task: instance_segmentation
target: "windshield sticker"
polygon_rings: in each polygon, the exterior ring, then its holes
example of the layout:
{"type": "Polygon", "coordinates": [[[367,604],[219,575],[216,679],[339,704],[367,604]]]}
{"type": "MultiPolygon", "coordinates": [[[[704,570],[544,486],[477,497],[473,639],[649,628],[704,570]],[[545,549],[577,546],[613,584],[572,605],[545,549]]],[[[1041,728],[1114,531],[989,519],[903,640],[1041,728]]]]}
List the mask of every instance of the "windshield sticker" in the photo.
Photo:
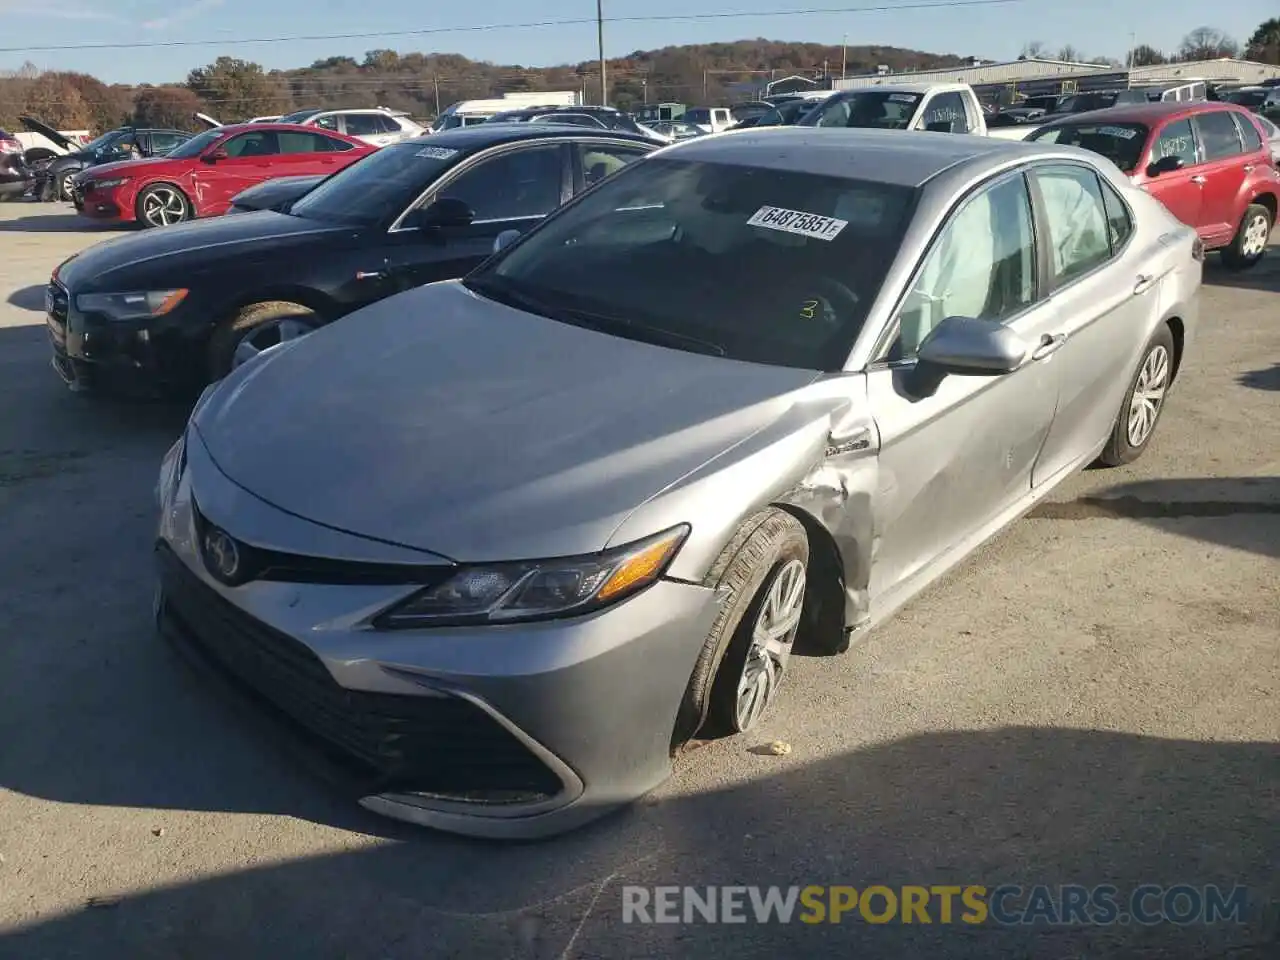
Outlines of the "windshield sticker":
{"type": "Polygon", "coordinates": [[[892,102],[907,103],[912,103],[917,99],[917,95],[913,94],[897,93],[888,95],[888,100],[892,102]]]}
{"type": "Polygon", "coordinates": [[[441,160],[447,160],[457,155],[458,151],[454,149],[438,147],[426,147],[415,154],[416,157],[441,160]]]}
{"type": "Polygon", "coordinates": [[[747,221],[748,225],[829,241],[835,238],[848,225],[848,221],[790,209],[767,206],[763,206],[747,221]]]}
{"type": "Polygon", "coordinates": [[[1131,128],[1120,127],[1116,126],[1103,126],[1098,129],[1099,135],[1116,137],[1128,140],[1137,136],[1138,131],[1131,128]]]}

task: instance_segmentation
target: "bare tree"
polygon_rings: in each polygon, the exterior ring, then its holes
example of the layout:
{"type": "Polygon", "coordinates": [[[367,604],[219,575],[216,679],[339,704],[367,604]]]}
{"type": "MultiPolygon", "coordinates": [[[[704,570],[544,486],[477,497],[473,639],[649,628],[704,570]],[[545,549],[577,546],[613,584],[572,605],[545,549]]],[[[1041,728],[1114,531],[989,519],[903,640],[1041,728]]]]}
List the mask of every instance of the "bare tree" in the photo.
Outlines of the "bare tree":
{"type": "Polygon", "coordinates": [[[1179,49],[1180,58],[1189,61],[1204,60],[1237,56],[1240,51],[1239,44],[1222,31],[1212,27],[1202,26],[1193,30],[1184,37],[1179,49]]]}
{"type": "Polygon", "coordinates": [[[1045,57],[1047,51],[1046,45],[1042,41],[1036,40],[1025,42],[1021,52],[1024,58],[1033,59],[1045,57]]]}
{"type": "Polygon", "coordinates": [[[1131,54],[1131,66],[1139,66],[1162,65],[1169,62],[1169,58],[1161,51],[1147,44],[1140,44],[1134,48],[1131,54]]]}
{"type": "Polygon", "coordinates": [[[1067,62],[1081,62],[1082,56],[1075,46],[1068,44],[1060,48],[1057,55],[1057,59],[1067,62]]]}

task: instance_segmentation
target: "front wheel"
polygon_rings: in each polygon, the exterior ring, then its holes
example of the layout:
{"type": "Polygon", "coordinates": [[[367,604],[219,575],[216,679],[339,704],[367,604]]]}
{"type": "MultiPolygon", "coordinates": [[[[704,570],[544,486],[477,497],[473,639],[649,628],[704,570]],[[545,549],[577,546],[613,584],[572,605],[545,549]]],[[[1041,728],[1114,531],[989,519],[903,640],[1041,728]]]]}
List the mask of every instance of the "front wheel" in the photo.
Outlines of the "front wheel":
{"type": "Polygon", "coordinates": [[[1252,267],[1261,260],[1265,252],[1272,228],[1272,217],[1268,208],[1259,204],[1250,204],[1246,209],[1231,244],[1222,250],[1221,258],[1225,267],[1235,270],[1243,270],[1252,267]]]}
{"type": "Polygon", "coordinates": [[[1161,325],[1146,346],[1136,373],[1126,394],[1110,438],[1098,461],[1104,466],[1118,466],[1132,462],[1141,456],[1154,433],[1157,422],[1164,408],[1164,402],[1173,377],[1174,342],[1171,330],[1167,325],[1161,325]]]}
{"type": "Polygon", "coordinates": [[[166,226],[186,221],[192,217],[191,205],[185,195],[179,188],[166,184],[156,184],[143,189],[136,202],[136,219],[145,229],[166,226]]]}
{"type": "Polygon", "coordinates": [[[246,306],[218,327],[211,339],[209,353],[209,375],[211,380],[219,379],[271,347],[305,336],[322,324],[314,310],[300,304],[283,301],[267,301],[246,306]]]}

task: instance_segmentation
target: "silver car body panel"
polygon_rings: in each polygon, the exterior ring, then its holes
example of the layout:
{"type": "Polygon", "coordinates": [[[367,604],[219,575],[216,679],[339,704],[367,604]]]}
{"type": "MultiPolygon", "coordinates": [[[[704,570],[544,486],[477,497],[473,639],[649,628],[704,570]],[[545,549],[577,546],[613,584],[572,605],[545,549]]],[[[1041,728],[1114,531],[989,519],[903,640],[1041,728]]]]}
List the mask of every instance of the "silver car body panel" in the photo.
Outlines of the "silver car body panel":
{"type": "Polygon", "coordinates": [[[369,799],[371,809],[454,831],[507,836],[555,832],[642,794],[670,772],[669,740],[682,693],[720,602],[707,573],[742,521],[770,504],[792,511],[834,549],[844,593],[843,626],[853,630],[882,620],[1043,497],[1103,449],[1144,346],[1161,323],[1172,322],[1184,356],[1194,343],[1201,269],[1192,232],[1093,153],[1044,145],[999,143],[954,135],[785,129],[689,142],[661,153],[873,178],[884,175],[924,184],[914,220],[843,372],[825,374],[739,362],[625,340],[522,313],[447,282],[403,293],[238,369],[202,403],[194,416],[188,466],[164,511],[160,537],[211,587],[240,608],[307,645],[344,688],[404,692],[417,688],[461,690],[574,772],[583,791],[569,784],[550,809],[491,811],[402,796],[369,799]],[[1007,322],[1030,346],[1062,336],[1060,348],[1003,376],[946,376],[932,397],[911,397],[904,386],[913,364],[883,361],[902,297],[950,213],[977,188],[1051,160],[1098,169],[1130,208],[1135,229],[1111,260],[1056,290],[1007,322]],[[410,587],[261,583],[225,588],[206,575],[192,540],[189,498],[193,490],[209,520],[252,545],[341,559],[407,562],[513,560],[594,552],[688,522],[692,530],[663,580],[618,606],[584,617],[522,625],[376,631],[373,616],[414,592],[410,587]],[[867,150],[840,155],[830,144],[855,142],[867,150]]]}

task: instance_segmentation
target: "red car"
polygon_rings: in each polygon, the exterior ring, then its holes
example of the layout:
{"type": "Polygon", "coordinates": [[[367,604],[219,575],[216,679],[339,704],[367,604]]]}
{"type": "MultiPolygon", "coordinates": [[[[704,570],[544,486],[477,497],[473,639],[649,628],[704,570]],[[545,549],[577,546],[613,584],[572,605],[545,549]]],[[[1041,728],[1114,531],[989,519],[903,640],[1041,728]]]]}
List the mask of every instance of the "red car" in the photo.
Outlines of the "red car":
{"type": "Polygon", "coordinates": [[[1042,141],[1079,146],[1108,157],[1139,186],[1157,198],[1181,221],[1196,228],[1206,248],[1220,250],[1224,265],[1234,269],[1250,268],[1263,257],[1276,216],[1280,187],[1280,174],[1258,118],[1246,109],[1228,103],[1183,101],[1129,105],[1094,111],[1047,124],[1027,137],[1027,141],[1042,141]]]}
{"type": "Polygon", "coordinates": [[[97,220],[136,222],[144,227],[166,226],[186,220],[223,215],[229,208],[233,197],[247,188],[277,177],[330,174],[377,150],[372,146],[344,134],[291,124],[243,124],[218,127],[192,138],[161,158],[117,162],[94,166],[76,179],[72,198],[79,213],[97,220]]]}

